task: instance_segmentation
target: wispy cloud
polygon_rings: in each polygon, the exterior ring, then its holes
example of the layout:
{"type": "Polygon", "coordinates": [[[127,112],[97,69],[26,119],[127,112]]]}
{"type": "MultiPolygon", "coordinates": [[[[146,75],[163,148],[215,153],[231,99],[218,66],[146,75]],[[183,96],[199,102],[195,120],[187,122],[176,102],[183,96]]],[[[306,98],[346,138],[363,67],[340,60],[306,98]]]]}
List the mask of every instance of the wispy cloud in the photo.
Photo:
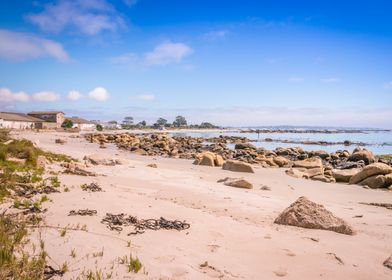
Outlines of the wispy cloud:
{"type": "Polygon", "coordinates": [[[0,29],[0,57],[12,60],[23,60],[32,59],[40,57],[52,57],[60,61],[64,62],[69,60],[69,56],[61,44],[51,40],[46,39],[36,36],[25,33],[16,32],[0,29]]]}
{"type": "Polygon", "coordinates": [[[84,34],[91,35],[95,35],[105,31],[115,31],[125,26],[125,22],[121,15],[116,11],[114,7],[105,0],[58,0],[56,3],[50,3],[45,5],[42,12],[28,15],[27,19],[44,31],[54,33],[58,33],[67,29],[76,30],[84,34]]]}
{"type": "Polygon", "coordinates": [[[299,82],[303,82],[305,79],[303,77],[293,76],[291,78],[290,76],[288,80],[291,82],[297,82],[295,83],[299,82]]]}
{"type": "Polygon", "coordinates": [[[44,92],[39,92],[32,94],[32,100],[39,102],[54,102],[59,100],[60,99],[60,95],[57,93],[49,91],[42,91],[44,92]]]}
{"type": "Polygon", "coordinates": [[[384,85],[385,90],[386,89],[392,89],[392,81],[389,82],[384,85]]]}
{"type": "Polygon", "coordinates": [[[148,65],[164,65],[172,63],[179,63],[186,57],[193,53],[192,48],[185,44],[181,43],[166,42],[158,45],[152,51],[145,54],[145,60],[148,65]]]}
{"type": "Polygon", "coordinates": [[[89,92],[88,97],[95,100],[102,102],[103,102],[109,99],[109,94],[107,90],[105,88],[101,87],[96,87],[91,91],[89,92]]]}
{"type": "Polygon", "coordinates": [[[136,5],[138,1],[139,0],[123,0],[123,1],[126,5],[130,7],[136,5]]]}
{"type": "Polygon", "coordinates": [[[333,77],[329,77],[331,78],[327,78],[321,79],[321,82],[326,83],[335,83],[340,81],[340,79],[333,77]]]}
{"type": "Polygon", "coordinates": [[[136,97],[138,99],[144,101],[151,101],[155,100],[155,95],[149,94],[142,94],[144,95],[140,95],[136,97]]]}
{"type": "Polygon", "coordinates": [[[73,90],[69,92],[67,96],[67,99],[72,101],[76,101],[82,98],[83,96],[79,91],[73,90]]]}
{"type": "Polygon", "coordinates": [[[28,102],[30,98],[28,94],[22,91],[20,92],[13,92],[7,88],[0,88],[0,103],[5,103],[24,102],[28,102]]]}
{"type": "Polygon", "coordinates": [[[216,31],[212,31],[205,33],[201,36],[202,38],[208,41],[213,41],[226,38],[226,36],[230,33],[226,30],[214,30],[216,31]]]}

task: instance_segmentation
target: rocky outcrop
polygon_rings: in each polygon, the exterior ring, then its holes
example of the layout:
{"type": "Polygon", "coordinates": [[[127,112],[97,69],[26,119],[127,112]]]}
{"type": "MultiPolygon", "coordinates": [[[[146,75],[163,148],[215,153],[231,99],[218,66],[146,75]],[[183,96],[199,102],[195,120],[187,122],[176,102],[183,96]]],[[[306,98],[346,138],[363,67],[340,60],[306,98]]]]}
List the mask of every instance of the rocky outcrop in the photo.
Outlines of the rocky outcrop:
{"type": "Polygon", "coordinates": [[[231,178],[227,177],[225,178],[217,181],[219,182],[223,182],[225,184],[223,185],[239,188],[252,189],[253,187],[253,185],[249,182],[246,180],[242,178],[231,178]]]}
{"type": "Polygon", "coordinates": [[[224,164],[224,160],[223,157],[214,153],[206,151],[198,155],[197,154],[196,161],[195,159],[194,164],[198,165],[213,166],[221,166],[224,164]]]}
{"type": "Polygon", "coordinates": [[[345,169],[341,170],[335,169],[332,170],[332,175],[335,179],[337,183],[338,182],[348,183],[351,177],[358,173],[361,170],[359,169],[356,168],[352,169],[345,169]]]}
{"type": "Polygon", "coordinates": [[[319,158],[309,158],[307,159],[306,159],[298,161],[294,161],[293,163],[293,167],[306,168],[308,169],[313,168],[322,168],[323,166],[322,160],[319,158]]]}
{"type": "Polygon", "coordinates": [[[228,160],[223,164],[222,168],[225,170],[227,170],[237,172],[243,172],[254,173],[254,171],[251,165],[240,161],[232,160],[228,160]]]}
{"type": "Polygon", "coordinates": [[[352,162],[362,161],[360,160],[364,161],[366,165],[370,164],[375,162],[375,158],[372,152],[365,149],[357,149],[353,154],[348,157],[348,161],[354,161],[352,162]]]}
{"type": "Polygon", "coordinates": [[[343,234],[352,235],[354,234],[354,230],[343,220],[332,213],[326,209],[323,205],[315,203],[309,200],[305,197],[300,197],[292,204],[287,208],[278,216],[274,222],[277,224],[294,226],[311,229],[316,229],[332,231],[343,234]]]}
{"type": "Polygon", "coordinates": [[[361,182],[367,178],[376,175],[383,175],[387,174],[392,173],[392,167],[389,166],[383,163],[374,163],[364,167],[360,172],[351,177],[349,183],[352,184],[357,184],[361,182]]]}

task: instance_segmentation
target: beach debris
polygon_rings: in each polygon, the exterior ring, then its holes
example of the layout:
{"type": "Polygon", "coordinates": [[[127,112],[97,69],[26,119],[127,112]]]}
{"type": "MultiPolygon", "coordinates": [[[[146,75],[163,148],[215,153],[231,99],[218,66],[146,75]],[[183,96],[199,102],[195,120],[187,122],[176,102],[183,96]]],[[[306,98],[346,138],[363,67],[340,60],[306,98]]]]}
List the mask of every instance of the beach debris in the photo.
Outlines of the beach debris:
{"type": "Polygon", "coordinates": [[[392,254],[390,257],[386,259],[383,263],[384,266],[390,269],[392,269],[392,254]]]}
{"type": "Polygon", "coordinates": [[[239,188],[252,189],[253,187],[253,185],[249,182],[246,180],[242,178],[234,178],[226,177],[226,178],[218,180],[217,182],[219,183],[222,182],[225,184],[223,185],[239,188]]]}
{"type": "Polygon", "coordinates": [[[87,155],[82,159],[85,160],[85,161],[94,165],[102,165],[113,166],[117,164],[118,164],[115,159],[110,158],[110,156],[109,155],[99,154],[90,154],[92,155],[87,155]]]}
{"type": "Polygon", "coordinates": [[[363,202],[359,202],[359,204],[368,205],[370,206],[383,207],[387,209],[392,210],[392,203],[376,203],[370,202],[372,203],[363,202]]]}
{"type": "Polygon", "coordinates": [[[103,190],[98,184],[98,183],[93,182],[89,184],[85,184],[81,185],[81,189],[84,191],[98,192],[102,192],[103,190]]]}
{"type": "Polygon", "coordinates": [[[85,209],[82,209],[78,210],[71,210],[68,215],[69,216],[74,216],[78,215],[83,216],[92,216],[97,214],[97,211],[95,210],[85,209]]]}
{"type": "Polygon", "coordinates": [[[22,196],[26,198],[30,198],[38,194],[43,194],[57,193],[61,192],[57,189],[51,186],[36,187],[32,186],[26,184],[26,185],[19,184],[17,188],[15,188],[15,192],[18,196],[22,196]]]}
{"type": "Polygon", "coordinates": [[[49,265],[45,265],[44,272],[44,279],[47,280],[48,280],[55,276],[59,276],[62,277],[64,275],[65,271],[60,269],[55,269],[51,266],[49,265]]]}
{"type": "Polygon", "coordinates": [[[323,205],[315,203],[303,196],[299,198],[287,208],[275,219],[274,223],[283,225],[287,225],[301,227],[311,229],[318,229],[332,231],[343,234],[352,235],[356,232],[343,220],[337,217],[327,210],[323,205]]]}
{"type": "Polygon", "coordinates": [[[235,160],[228,160],[223,164],[222,169],[231,171],[236,172],[241,172],[254,173],[254,171],[251,165],[247,163],[235,160]]]}
{"type": "Polygon", "coordinates": [[[132,226],[134,227],[134,231],[129,233],[128,235],[133,235],[140,234],[144,233],[147,229],[151,230],[170,229],[174,229],[179,231],[188,229],[190,228],[190,224],[184,221],[174,220],[175,221],[168,220],[162,217],[159,219],[143,219],[139,220],[136,216],[127,215],[123,213],[115,214],[107,213],[105,217],[101,221],[101,223],[106,224],[110,230],[114,230],[120,232],[123,230],[123,227],[132,226]]]}
{"type": "Polygon", "coordinates": [[[150,163],[152,164],[148,164],[147,167],[155,168],[159,168],[158,167],[156,163],[150,163]]]}
{"type": "Polygon", "coordinates": [[[334,253],[329,253],[331,252],[327,253],[327,255],[331,255],[332,256],[337,260],[339,264],[344,265],[344,264],[343,260],[334,253]]]}
{"type": "Polygon", "coordinates": [[[266,191],[270,191],[271,189],[269,186],[263,185],[260,187],[260,190],[266,191]]]}
{"type": "Polygon", "coordinates": [[[65,169],[63,172],[65,174],[69,174],[83,176],[96,176],[98,175],[94,172],[86,170],[84,166],[78,163],[74,162],[70,162],[69,163],[65,163],[61,164],[61,166],[66,168],[65,169]]]}
{"type": "Polygon", "coordinates": [[[57,144],[61,144],[62,145],[66,143],[67,141],[63,139],[58,138],[56,139],[55,140],[56,145],[57,144]]]}

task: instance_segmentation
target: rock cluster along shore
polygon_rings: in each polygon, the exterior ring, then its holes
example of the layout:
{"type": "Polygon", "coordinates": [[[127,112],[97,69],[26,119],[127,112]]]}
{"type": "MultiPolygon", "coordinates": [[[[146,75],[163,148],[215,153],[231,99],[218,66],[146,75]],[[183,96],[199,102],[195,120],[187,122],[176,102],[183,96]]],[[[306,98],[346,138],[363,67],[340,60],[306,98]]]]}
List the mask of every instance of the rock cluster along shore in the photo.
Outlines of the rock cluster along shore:
{"type": "Polygon", "coordinates": [[[250,143],[246,142],[246,138],[241,137],[223,136],[214,138],[169,136],[165,134],[159,134],[139,135],[127,133],[115,134],[93,133],[84,136],[90,142],[99,144],[102,148],[107,143],[113,143],[118,147],[141,155],[158,156],[189,159],[194,159],[196,164],[210,166],[221,166],[227,170],[247,172],[253,172],[251,164],[255,164],[265,167],[283,167],[289,169],[285,172],[290,176],[328,182],[340,182],[364,185],[374,188],[392,188],[391,173],[392,159],[375,157],[372,152],[358,147],[352,152],[345,150],[339,150],[334,153],[329,153],[325,151],[306,151],[299,147],[279,148],[272,150],[257,147],[250,143]],[[351,180],[353,176],[364,171],[359,179],[351,180]],[[234,149],[230,149],[226,144],[236,143],[234,149]]]}

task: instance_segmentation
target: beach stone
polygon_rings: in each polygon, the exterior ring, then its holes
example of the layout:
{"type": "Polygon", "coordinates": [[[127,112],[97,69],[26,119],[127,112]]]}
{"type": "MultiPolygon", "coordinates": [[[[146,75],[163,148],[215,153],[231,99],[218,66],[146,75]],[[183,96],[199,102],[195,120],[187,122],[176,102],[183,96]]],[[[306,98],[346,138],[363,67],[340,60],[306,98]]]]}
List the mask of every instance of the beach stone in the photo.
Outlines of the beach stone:
{"type": "Polygon", "coordinates": [[[392,269],[392,254],[390,257],[386,259],[383,263],[384,266],[390,269],[392,269]]]}
{"type": "Polygon", "coordinates": [[[321,174],[322,175],[318,175],[311,177],[312,180],[319,181],[327,183],[331,183],[336,181],[335,180],[333,177],[329,177],[321,174]]]}
{"type": "Polygon", "coordinates": [[[315,167],[317,168],[313,168],[307,169],[304,171],[308,176],[310,178],[317,176],[324,175],[324,168],[323,168],[315,167]]]}
{"type": "Polygon", "coordinates": [[[215,154],[214,154],[210,152],[205,152],[203,153],[202,153],[197,164],[200,165],[211,166],[215,166],[215,154]]]}
{"type": "Polygon", "coordinates": [[[244,149],[256,150],[257,148],[256,146],[250,143],[239,143],[235,145],[235,149],[238,150],[246,150],[244,149]]]}
{"type": "Polygon", "coordinates": [[[120,159],[115,159],[115,163],[119,165],[128,165],[129,163],[130,162],[124,159],[118,158],[120,159]]]}
{"type": "Polygon", "coordinates": [[[376,175],[369,177],[359,183],[359,185],[363,186],[367,186],[373,189],[380,188],[384,187],[386,184],[385,176],[383,175],[376,175]]]}
{"type": "Polygon", "coordinates": [[[220,155],[216,155],[214,160],[215,166],[221,167],[221,165],[222,167],[225,161],[224,158],[220,155]]]}
{"type": "Polygon", "coordinates": [[[254,173],[254,171],[251,165],[247,163],[235,160],[228,160],[223,164],[222,169],[231,171],[236,172],[243,172],[254,173]]]}
{"type": "Polygon", "coordinates": [[[276,164],[280,167],[281,167],[285,166],[289,164],[289,160],[282,156],[276,156],[278,157],[274,157],[273,160],[275,164],[276,164]]]}
{"type": "Polygon", "coordinates": [[[285,173],[290,176],[296,178],[308,178],[308,175],[303,171],[298,169],[292,168],[291,168],[287,170],[286,169],[285,173]]]}
{"type": "Polygon", "coordinates": [[[110,158],[107,156],[100,154],[92,154],[90,155],[86,155],[83,159],[90,163],[94,165],[105,165],[112,166],[116,165],[116,161],[115,160],[110,158]]]}
{"type": "Polygon", "coordinates": [[[159,168],[158,167],[156,163],[150,163],[152,164],[148,164],[147,167],[155,168],[159,168]]]}
{"type": "Polygon", "coordinates": [[[325,159],[331,156],[330,155],[328,152],[321,150],[313,152],[314,155],[320,157],[321,159],[325,159]]]}
{"type": "Polygon", "coordinates": [[[246,180],[242,178],[231,178],[227,177],[225,178],[217,181],[219,182],[223,182],[225,184],[223,185],[239,188],[252,189],[253,187],[253,185],[249,182],[246,180]]]}
{"type": "Polygon", "coordinates": [[[350,178],[349,183],[352,184],[356,184],[364,180],[365,179],[374,175],[384,175],[390,173],[392,173],[392,167],[389,166],[383,163],[374,163],[364,167],[362,170],[350,178]]]}
{"type": "Polygon", "coordinates": [[[336,216],[325,208],[323,205],[310,201],[306,197],[302,196],[287,208],[273,221],[277,224],[294,226],[311,229],[316,229],[332,231],[343,234],[352,235],[354,234],[354,230],[342,219],[336,216]]]}
{"type": "Polygon", "coordinates": [[[370,164],[375,162],[375,158],[372,152],[364,149],[362,150],[361,150],[353,152],[353,154],[349,156],[348,161],[354,161],[354,162],[362,160],[364,161],[366,165],[370,164]]]}
{"type": "Polygon", "coordinates": [[[294,161],[293,163],[293,167],[298,167],[310,169],[308,168],[322,168],[323,166],[322,162],[320,158],[309,158],[302,160],[298,161],[294,161]]]}
{"type": "Polygon", "coordinates": [[[342,169],[344,170],[334,169],[332,171],[332,176],[334,177],[337,182],[343,182],[348,183],[351,177],[358,173],[361,170],[359,169],[353,168],[355,169],[342,169]]]}

